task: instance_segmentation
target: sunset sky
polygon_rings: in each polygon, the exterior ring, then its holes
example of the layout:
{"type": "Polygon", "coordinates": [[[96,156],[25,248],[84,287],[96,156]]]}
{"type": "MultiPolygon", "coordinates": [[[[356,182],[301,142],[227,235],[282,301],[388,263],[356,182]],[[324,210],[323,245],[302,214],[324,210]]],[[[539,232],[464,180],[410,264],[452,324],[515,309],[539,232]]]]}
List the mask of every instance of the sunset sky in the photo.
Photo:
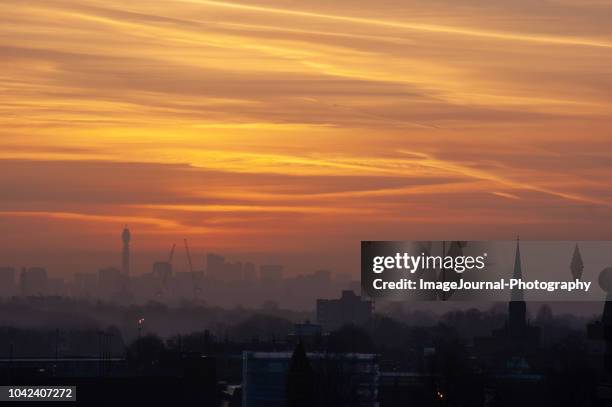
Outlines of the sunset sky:
{"type": "Polygon", "coordinates": [[[238,259],[286,263],[291,273],[324,267],[357,274],[359,240],[510,239],[518,234],[527,239],[612,239],[612,2],[602,0],[432,1],[311,1],[101,0],[2,0],[0,10],[0,266],[45,265],[54,273],[66,273],[119,264],[119,236],[125,223],[132,229],[136,272],[148,271],[151,261],[165,258],[172,244],[189,238],[201,266],[204,252],[217,251],[238,259]]]}

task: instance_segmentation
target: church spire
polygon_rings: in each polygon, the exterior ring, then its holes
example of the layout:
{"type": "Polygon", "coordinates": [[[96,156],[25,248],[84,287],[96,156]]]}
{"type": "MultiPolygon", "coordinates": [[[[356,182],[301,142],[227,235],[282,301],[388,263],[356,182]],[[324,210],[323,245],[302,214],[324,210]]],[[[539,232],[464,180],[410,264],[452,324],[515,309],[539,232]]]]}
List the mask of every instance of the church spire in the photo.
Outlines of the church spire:
{"type": "MultiPolygon", "coordinates": [[[[526,305],[524,299],[524,294],[521,288],[516,287],[512,289],[510,301],[508,305],[509,314],[508,317],[508,332],[511,337],[518,337],[522,334],[526,325],[526,305]]],[[[514,269],[512,279],[522,279],[521,259],[519,238],[517,237],[514,269]]]]}
{"type": "Polygon", "coordinates": [[[584,267],[578,244],[576,243],[574,251],[570,265],[571,274],[574,279],[579,279],[581,278],[584,267]]]}
{"type": "MultiPolygon", "coordinates": [[[[519,238],[517,235],[516,245],[515,258],[513,275],[512,279],[522,279],[521,257],[520,252],[520,243],[519,238]]],[[[523,290],[515,287],[511,293],[511,301],[523,301],[524,299],[523,290]]]]}

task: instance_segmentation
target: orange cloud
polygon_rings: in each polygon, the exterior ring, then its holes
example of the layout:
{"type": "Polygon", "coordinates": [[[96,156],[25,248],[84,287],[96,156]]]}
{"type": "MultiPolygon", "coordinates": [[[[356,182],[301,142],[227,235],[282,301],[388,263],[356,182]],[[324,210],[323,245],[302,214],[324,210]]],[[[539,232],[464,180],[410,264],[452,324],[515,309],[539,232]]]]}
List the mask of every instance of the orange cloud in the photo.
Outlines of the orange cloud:
{"type": "MultiPolygon", "coordinates": [[[[465,231],[473,237],[516,232],[592,238],[606,236],[612,225],[612,154],[608,144],[612,123],[609,67],[612,63],[611,7],[572,0],[548,5],[492,1],[485,8],[447,0],[430,3],[409,0],[393,5],[365,2],[328,2],[316,0],[298,6],[278,1],[235,2],[200,0],[129,2],[90,0],[4,0],[0,5],[3,23],[0,27],[0,221],[8,231],[0,244],[7,251],[24,246],[8,236],[32,236],[48,222],[78,224],[89,230],[108,230],[127,221],[150,234],[147,245],[166,247],[168,238],[192,233],[214,247],[241,247],[251,251],[284,250],[347,249],[363,238],[407,238],[405,230],[427,238],[465,231]]],[[[32,251],[51,240],[59,245],[73,239],[75,230],[48,229],[49,238],[31,243],[32,251]]]]}

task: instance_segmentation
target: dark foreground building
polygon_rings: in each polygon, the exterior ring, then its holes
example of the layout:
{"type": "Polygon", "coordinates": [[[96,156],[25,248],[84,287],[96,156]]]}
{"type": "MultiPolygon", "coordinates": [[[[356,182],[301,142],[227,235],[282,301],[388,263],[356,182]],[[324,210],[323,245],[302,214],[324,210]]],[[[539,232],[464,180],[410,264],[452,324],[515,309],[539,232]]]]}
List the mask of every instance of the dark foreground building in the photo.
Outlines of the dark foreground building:
{"type": "Polygon", "coordinates": [[[336,329],[346,324],[360,324],[366,321],[371,317],[373,310],[373,305],[372,301],[364,300],[359,296],[350,290],[343,290],[340,299],[331,299],[333,300],[321,299],[317,299],[317,322],[327,331],[336,329]]]}
{"type": "MultiPolygon", "coordinates": [[[[499,329],[493,331],[491,336],[475,338],[475,348],[483,355],[504,360],[497,360],[505,363],[517,357],[528,357],[538,352],[540,341],[540,332],[539,328],[531,325],[527,319],[526,303],[522,289],[514,288],[508,305],[508,317],[504,326],[499,329]]],[[[512,278],[517,279],[522,279],[522,273],[520,249],[519,242],[517,241],[513,274],[512,278]]]]}
{"type": "Polygon", "coordinates": [[[176,353],[169,352],[156,359],[134,362],[123,359],[97,358],[0,359],[0,381],[3,385],[44,386],[76,386],[76,403],[72,402],[68,405],[98,406],[139,405],[192,405],[215,406],[219,403],[214,359],[204,357],[198,354],[176,353]]]}
{"type": "MultiPolygon", "coordinates": [[[[307,353],[307,357],[314,374],[315,406],[317,397],[323,399],[329,405],[348,405],[358,407],[373,407],[378,405],[378,387],[379,369],[376,355],[359,353],[349,354],[307,353]],[[338,403],[329,403],[336,399],[338,403]]],[[[292,352],[250,352],[243,352],[243,385],[242,389],[243,407],[284,407],[286,402],[287,380],[290,364],[292,357],[292,352]]]]}

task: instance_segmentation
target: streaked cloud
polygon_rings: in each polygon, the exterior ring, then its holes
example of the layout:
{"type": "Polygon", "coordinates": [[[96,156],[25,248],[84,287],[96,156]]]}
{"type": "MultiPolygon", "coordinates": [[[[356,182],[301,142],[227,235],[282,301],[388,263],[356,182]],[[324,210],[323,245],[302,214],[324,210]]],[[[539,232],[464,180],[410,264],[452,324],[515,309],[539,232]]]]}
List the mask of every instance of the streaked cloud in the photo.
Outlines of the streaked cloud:
{"type": "MultiPolygon", "coordinates": [[[[149,236],[146,247],[168,246],[166,240],[188,234],[207,240],[212,248],[254,251],[346,250],[361,239],[432,238],[450,232],[485,238],[517,234],[550,237],[578,234],[583,238],[602,237],[612,226],[612,153],[610,149],[612,66],[612,7],[604,3],[575,1],[455,2],[450,0],[385,2],[315,0],[300,4],[269,0],[251,2],[195,0],[128,2],[91,0],[6,0],[1,3],[0,48],[0,222],[16,237],[38,232],[42,223],[57,246],[84,233],[97,233],[93,240],[80,239],[84,245],[105,245],[98,236],[130,222],[149,236]]],[[[12,252],[23,240],[0,240],[4,249],[12,252]]],[[[31,245],[32,252],[45,246],[44,240],[31,245]]]]}

